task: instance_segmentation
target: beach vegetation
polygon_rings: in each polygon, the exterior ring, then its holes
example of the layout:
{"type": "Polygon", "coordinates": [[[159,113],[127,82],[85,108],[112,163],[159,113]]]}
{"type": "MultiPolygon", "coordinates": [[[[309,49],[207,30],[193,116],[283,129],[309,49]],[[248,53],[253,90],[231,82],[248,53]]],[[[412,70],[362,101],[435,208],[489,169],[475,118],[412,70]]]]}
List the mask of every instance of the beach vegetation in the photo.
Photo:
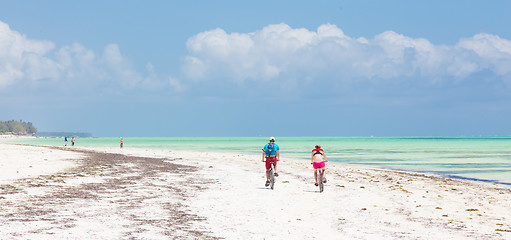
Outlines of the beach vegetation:
{"type": "Polygon", "coordinates": [[[30,122],[25,122],[21,120],[20,121],[10,120],[8,121],[0,121],[0,134],[4,134],[23,135],[32,135],[36,133],[37,132],[37,128],[30,122]]]}

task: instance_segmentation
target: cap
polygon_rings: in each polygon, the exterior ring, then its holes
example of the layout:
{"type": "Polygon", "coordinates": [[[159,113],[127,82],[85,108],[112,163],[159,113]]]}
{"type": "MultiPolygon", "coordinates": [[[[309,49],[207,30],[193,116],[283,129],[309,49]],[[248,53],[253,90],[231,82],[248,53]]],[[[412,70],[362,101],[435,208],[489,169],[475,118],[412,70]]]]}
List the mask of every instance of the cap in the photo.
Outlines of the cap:
{"type": "Polygon", "coordinates": [[[272,135],[272,137],[270,137],[269,141],[275,141],[275,139],[272,135]]]}

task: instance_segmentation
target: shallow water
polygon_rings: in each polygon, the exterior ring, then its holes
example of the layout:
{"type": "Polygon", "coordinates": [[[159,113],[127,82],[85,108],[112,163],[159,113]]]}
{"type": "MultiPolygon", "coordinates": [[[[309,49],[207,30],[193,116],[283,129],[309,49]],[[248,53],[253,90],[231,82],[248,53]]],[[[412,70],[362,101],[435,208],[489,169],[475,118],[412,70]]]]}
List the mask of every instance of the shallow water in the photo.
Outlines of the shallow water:
{"type": "MultiPolygon", "coordinates": [[[[281,157],[301,159],[305,161],[310,159],[310,153],[315,144],[319,143],[325,151],[329,160],[349,164],[359,164],[377,167],[420,172],[427,172],[462,178],[467,178],[511,184],[511,137],[284,137],[276,139],[280,149],[281,157]]],[[[231,138],[140,138],[124,138],[124,147],[147,148],[164,148],[180,150],[213,151],[240,152],[238,153],[260,155],[262,146],[267,142],[266,138],[239,137],[231,138]]],[[[119,147],[120,138],[80,138],[75,140],[77,146],[88,146],[119,147]]],[[[10,140],[19,143],[38,145],[64,146],[64,138],[34,138],[10,140]]],[[[70,146],[70,138],[68,144],[70,146]]]]}

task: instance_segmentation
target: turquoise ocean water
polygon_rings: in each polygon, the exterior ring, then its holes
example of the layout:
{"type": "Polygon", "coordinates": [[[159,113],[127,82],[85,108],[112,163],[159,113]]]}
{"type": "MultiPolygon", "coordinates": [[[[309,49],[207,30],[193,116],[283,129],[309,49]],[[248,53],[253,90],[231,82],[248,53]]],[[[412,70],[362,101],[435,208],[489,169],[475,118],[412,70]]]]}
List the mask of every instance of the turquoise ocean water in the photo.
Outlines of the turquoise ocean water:
{"type": "MultiPolygon", "coordinates": [[[[511,184],[511,137],[281,137],[276,140],[281,149],[281,157],[286,158],[293,158],[305,161],[310,160],[310,153],[315,144],[321,144],[326,153],[329,160],[349,164],[357,164],[392,169],[440,174],[452,177],[465,178],[511,184]]],[[[226,152],[232,152],[256,155],[260,157],[262,147],[267,142],[267,138],[240,137],[224,138],[133,138],[126,137],[124,141],[124,147],[141,148],[163,148],[167,149],[226,152]]],[[[79,146],[95,146],[118,147],[120,138],[78,138],[75,144],[79,146]]],[[[11,140],[22,144],[64,146],[64,138],[35,138],[11,140]]]]}

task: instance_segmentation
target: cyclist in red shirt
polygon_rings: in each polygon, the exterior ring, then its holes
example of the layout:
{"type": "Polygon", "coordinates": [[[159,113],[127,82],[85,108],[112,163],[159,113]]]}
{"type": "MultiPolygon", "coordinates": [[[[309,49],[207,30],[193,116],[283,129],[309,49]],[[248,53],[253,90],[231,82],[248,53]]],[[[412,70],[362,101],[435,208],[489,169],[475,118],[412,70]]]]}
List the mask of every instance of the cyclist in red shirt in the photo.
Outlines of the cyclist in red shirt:
{"type": "Polygon", "coordinates": [[[263,150],[262,159],[263,162],[266,162],[265,166],[266,168],[266,176],[267,180],[266,181],[265,186],[269,186],[270,183],[269,178],[269,170],[273,164],[275,172],[274,174],[276,178],[277,177],[279,176],[277,172],[277,163],[280,159],[280,151],[279,147],[275,142],[275,138],[270,136],[269,143],[264,146],[262,150],[263,150]],[[271,164],[270,161],[274,161],[271,164]]]}
{"type": "MultiPolygon", "coordinates": [[[[311,165],[312,163],[314,168],[314,173],[315,185],[318,186],[317,177],[317,168],[320,167],[323,169],[323,176],[325,176],[326,172],[324,171],[326,170],[325,166],[325,162],[328,162],[327,158],[324,152],[324,151],[318,143],[312,151],[311,161],[311,165]]],[[[323,177],[323,182],[326,183],[326,177],[323,177]]]]}

